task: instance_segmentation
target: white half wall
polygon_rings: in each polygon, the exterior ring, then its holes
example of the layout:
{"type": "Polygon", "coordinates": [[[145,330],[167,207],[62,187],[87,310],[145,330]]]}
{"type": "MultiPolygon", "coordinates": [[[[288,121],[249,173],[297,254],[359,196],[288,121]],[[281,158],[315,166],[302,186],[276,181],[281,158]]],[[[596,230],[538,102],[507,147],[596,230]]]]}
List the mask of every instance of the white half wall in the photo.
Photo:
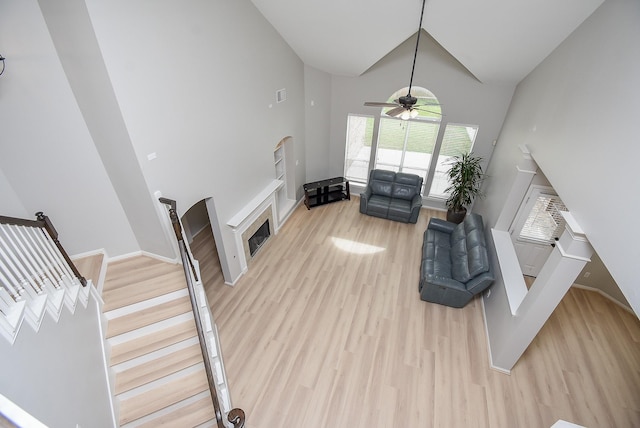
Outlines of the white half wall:
{"type": "Polygon", "coordinates": [[[5,396],[49,427],[83,427],[100,428],[114,427],[110,404],[110,397],[102,349],[102,334],[99,327],[100,307],[91,293],[87,307],[78,304],[73,315],[64,307],[58,324],[46,313],[38,333],[24,323],[13,345],[0,338],[0,353],[3,365],[0,380],[0,389],[5,396]]]}

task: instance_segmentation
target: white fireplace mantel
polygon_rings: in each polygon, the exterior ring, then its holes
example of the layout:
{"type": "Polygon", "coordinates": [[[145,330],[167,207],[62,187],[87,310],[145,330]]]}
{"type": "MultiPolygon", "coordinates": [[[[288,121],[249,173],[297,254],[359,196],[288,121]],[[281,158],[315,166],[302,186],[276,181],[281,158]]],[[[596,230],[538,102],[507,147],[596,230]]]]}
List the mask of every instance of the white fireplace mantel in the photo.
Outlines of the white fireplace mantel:
{"type": "Polygon", "coordinates": [[[266,211],[270,210],[269,216],[272,222],[272,233],[276,234],[279,227],[277,220],[277,213],[275,193],[284,183],[280,180],[275,179],[271,182],[250,201],[235,215],[226,224],[232,229],[235,239],[236,247],[241,269],[243,275],[248,269],[248,263],[243,235],[266,211]]]}
{"type": "Polygon", "coordinates": [[[240,228],[248,221],[250,216],[255,213],[258,209],[262,205],[285,183],[281,180],[275,179],[270,183],[243,208],[227,222],[227,225],[231,227],[234,231],[240,228]]]}

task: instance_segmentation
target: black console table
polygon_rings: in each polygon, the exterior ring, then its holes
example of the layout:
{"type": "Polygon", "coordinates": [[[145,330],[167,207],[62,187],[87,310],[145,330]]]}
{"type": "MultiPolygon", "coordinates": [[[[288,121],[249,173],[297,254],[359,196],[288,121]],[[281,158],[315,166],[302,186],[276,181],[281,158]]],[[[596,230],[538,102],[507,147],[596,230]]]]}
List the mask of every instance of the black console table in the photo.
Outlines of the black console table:
{"type": "Polygon", "coordinates": [[[328,179],[304,184],[303,186],[305,194],[305,206],[309,209],[313,207],[343,200],[350,199],[350,194],[349,181],[342,177],[337,177],[328,179]]]}

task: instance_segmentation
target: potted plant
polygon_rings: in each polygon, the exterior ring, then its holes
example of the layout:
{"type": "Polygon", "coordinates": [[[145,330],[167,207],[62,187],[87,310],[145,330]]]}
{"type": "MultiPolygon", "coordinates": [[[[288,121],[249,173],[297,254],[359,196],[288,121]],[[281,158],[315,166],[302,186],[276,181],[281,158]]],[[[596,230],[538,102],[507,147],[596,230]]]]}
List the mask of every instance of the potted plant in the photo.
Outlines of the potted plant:
{"type": "Polygon", "coordinates": [[[446,202],[447,210],[447,221],[453,222],[457,224],[461,223],[465,218],[467,211],[466,206],[470,205],[475,197],[482,197],[481,188],[481,183],[484,176],[481,164],[482,158],[473,156],[470,154],[464,154],[459,156],[455,156],[450,162],[450,166],[447,176],[451,185],[444,191],[450,194],[446,202]]]}

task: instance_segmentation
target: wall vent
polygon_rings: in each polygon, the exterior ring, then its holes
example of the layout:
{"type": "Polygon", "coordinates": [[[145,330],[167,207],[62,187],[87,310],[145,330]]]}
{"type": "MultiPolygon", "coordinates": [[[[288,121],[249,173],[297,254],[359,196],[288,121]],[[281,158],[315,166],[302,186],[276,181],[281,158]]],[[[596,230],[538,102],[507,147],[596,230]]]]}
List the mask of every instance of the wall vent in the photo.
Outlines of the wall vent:
{"type": "Polygon", "coordinates": [[[276,98],[277,104],[286,100],[286,88],[285,90],[284,88],[277,91],[276,92],[276,98]]]}

